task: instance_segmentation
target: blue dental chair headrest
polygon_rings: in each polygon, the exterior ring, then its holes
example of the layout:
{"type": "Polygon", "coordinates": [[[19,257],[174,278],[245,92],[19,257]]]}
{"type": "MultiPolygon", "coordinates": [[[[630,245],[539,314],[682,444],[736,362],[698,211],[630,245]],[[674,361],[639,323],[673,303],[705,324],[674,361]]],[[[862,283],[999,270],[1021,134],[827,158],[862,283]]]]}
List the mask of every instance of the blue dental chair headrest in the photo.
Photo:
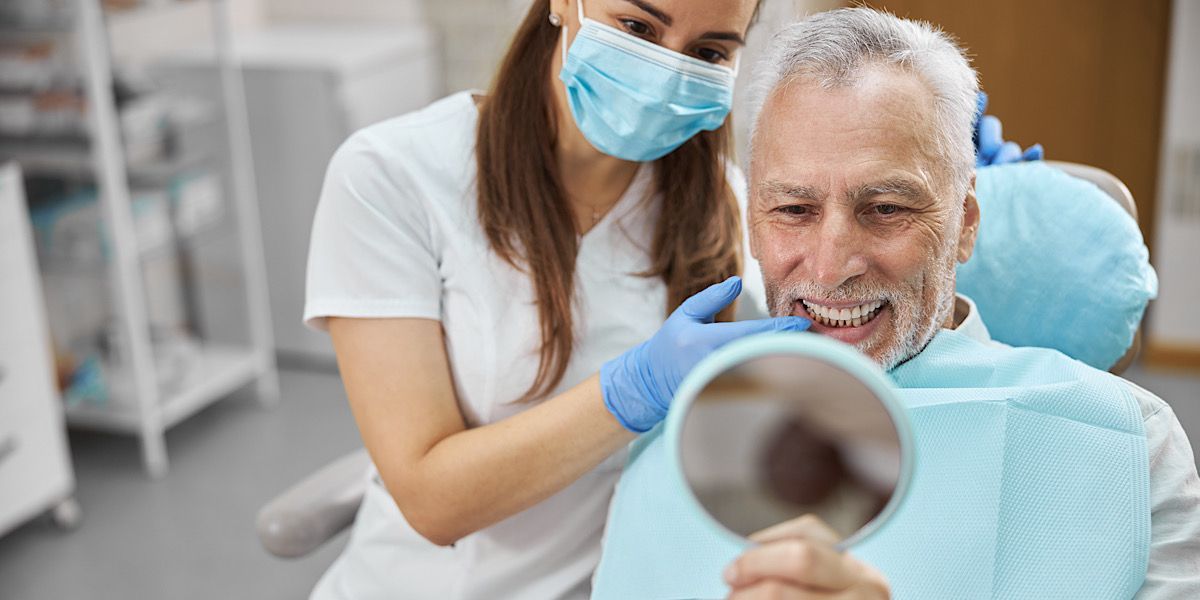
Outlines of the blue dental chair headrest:
{"type": "Polygon", "coordinates": [[[1099,369],[1108,370],[1131,346],[1148,302],[1157,295],[1158,281],[1138,226],[1133,217],[1096,185],[1069,175],[1040,161],[979,168],[975,186],[982,216],[973,258],[957,268],[957,289],[974,300],[993,338],[1012,346],[1036,346],[1052,348],[1099,369]]]}

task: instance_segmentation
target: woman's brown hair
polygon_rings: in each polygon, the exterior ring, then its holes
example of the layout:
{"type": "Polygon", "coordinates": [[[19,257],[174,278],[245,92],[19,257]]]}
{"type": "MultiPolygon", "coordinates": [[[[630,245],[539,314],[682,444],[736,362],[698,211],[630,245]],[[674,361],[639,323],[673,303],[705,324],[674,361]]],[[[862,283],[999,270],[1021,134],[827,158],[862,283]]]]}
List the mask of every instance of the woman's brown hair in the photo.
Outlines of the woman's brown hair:
{"type": "MultiPolygon", "coordinates": [[[[534,284],[541,332],[540,362],[534,382],[520,401],[529,401],[549,394],[561,381],[573,349],[574,273],[578,247],[577,227],[560,181],[555,148],[552,91],[546,82],[554,52],[558,50],[560,29],[549,23],[550,0],[536,0],[525,17],[480,108],[476,153],[479,218],[492,250],[515,267],[528,272],[534,284]]],[[[738,205],[725,179],[725,163],[730,142],[728,120],[720,129],[701,132],[655,163],[655,188],[662,200],[651,251],[651,269],[637,275],[662,278],[668,289],[667,314],[692,294],[741,271],[741,226],[738,205]]],[[[718,318],[727,320],[733,311],[727,308],[718,318]]]]}

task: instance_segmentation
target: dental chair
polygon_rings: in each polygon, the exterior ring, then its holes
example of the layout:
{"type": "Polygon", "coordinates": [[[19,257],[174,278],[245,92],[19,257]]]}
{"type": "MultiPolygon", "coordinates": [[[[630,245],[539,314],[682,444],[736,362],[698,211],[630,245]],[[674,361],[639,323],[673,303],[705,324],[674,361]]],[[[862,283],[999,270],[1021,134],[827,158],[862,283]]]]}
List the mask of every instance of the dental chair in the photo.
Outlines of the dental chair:
{"type": "MultiPolygon", "coordinates": [[[[351,524],[366,490],[370,459],[365,449],[360,449],[331,463],[272,500],[259,511],[256,523],[258,539],[269,553],[282,558],[298,558],[310,553],[351,524]]],[[[1050,165],[1074,177],[1092,183],[1105,193],[1136,221],[1137,213],[1135,202],[1128,188],[1115,176],[1101,169],[1069,162],[1045,161],[1050,165]]],[[[1132,363],[1140,349],[1140,328],[1125,354],[1110,367],[1110,372],[1120,374],[1132,363]]]]}

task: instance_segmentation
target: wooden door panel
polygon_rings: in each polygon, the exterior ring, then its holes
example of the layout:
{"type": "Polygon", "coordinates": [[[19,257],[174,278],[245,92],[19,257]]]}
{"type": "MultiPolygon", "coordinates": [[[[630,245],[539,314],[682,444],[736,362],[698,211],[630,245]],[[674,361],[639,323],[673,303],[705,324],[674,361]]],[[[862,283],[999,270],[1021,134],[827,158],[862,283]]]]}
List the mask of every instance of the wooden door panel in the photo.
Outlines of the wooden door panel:
{"type": "Polygon", "coordinates": [[[1025,145],[1041,142],[1050,158],[1094,165],[1114,173],[1129,186],[1139,206],[1142,230],[1152,240],[1170,7],[1169,0],[1122,1],[1114,0],[1011,0],[1004,2],[966,2],[951,0],[877,0],[869,4],[906,17],[927,20],[954,34],[967,50],[991,99],[989,111],[1002,119],[1006,137],[1025,145]]]}

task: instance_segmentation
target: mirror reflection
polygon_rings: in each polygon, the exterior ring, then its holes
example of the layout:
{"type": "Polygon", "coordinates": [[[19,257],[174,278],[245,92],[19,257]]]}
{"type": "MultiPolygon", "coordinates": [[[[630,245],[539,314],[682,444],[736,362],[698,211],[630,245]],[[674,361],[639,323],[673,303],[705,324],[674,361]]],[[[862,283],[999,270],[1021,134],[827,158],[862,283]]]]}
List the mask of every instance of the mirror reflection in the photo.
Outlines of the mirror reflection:
{"type": "Polygon", "coordinates": [[[901,443],[897,428],[886,406],[862,381],[838,367],[810,356],[774,355],[755,358],[731,368],[712,380],[697,396],[684,419],[680,437],[681,462],[686,481],[703,508],[730,531],[746,537],[777,524],[806,515],[817,516],[847,541],[879,515],[897,490],[901,472],[901,443]]]}

